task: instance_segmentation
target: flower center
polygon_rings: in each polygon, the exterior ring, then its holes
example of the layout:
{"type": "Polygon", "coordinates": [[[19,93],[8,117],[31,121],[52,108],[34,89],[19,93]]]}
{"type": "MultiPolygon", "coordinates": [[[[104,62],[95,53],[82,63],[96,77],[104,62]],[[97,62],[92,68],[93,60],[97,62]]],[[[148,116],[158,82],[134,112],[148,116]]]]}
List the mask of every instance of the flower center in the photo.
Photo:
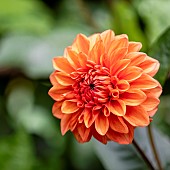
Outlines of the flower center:
{"type": "Polygon", "coordinates": [[[79,102],[80,106],[92,107],[95,105],[103,104],[110,100],[110,89],[107,87],[111,86],[110,87],[112,86],[109,70],[106,68],[98,65],[94,67],[86,70],[79,70],[76,72],[72,73],[72,78],[75,79],[75,83],[73,86],[73,88],[75,95],[79,102]]]}
{"type": "Polygon", "coordinates": [[[89,85],[92,90],[94,89],[95,85],[92,83],[89,85]]]}

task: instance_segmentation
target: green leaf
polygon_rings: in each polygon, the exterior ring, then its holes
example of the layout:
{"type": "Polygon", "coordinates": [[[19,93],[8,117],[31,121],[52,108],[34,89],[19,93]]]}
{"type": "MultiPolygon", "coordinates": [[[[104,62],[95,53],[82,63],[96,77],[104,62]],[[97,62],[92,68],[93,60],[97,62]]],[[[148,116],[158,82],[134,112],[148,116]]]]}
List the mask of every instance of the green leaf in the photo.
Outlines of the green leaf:
{"type": "Polygon", "coordinates": [[[155,77],[163,86],[165,82],[167,77],[170,70],[170,28],[168,28],[153,45],[149,51],[149,55],[158,60],[159,60],[160,64],[160,68],[158,73],[157,73],[155,77]]]}
{"type": "MultiPolygon", "coordinates": [[[[124,169],[129,170],[143,170],[143,169],[147,170],[148,168],[145,163],[132,145],[121,145],[113,142],[109,142],[106,146],[96,141],[94,141],[94,145],[96,153],[106,169],[107,170],[120,170],[124,169]]],[[[167,169],[170,168],[170,162],[169,158],[170,156],[170,152],[169,147],[170,149],[170,143],[168,139],[164,136],[157,130],[154,130],[154,140],[156,144],[160,159],[165,170],[169,170],[167,169]]],[[[149,142],[147,133],[146,128],[137,128],[135,131],[135,139],[144,152],[155,167],[156,167],[156,162],[154,159],[149,142]]]]}
{"type": "Polygon", "coordinates": [[[168,0],[133,0],[132,2],[136,9],[138,13],[141,17],[142,18],[146,28],[145,28],[147,36],[147,37],[151,43],[155,41],[161,33],[162,34],[170,25],[170,18],[169,11],[170,1],[168,0]]]}

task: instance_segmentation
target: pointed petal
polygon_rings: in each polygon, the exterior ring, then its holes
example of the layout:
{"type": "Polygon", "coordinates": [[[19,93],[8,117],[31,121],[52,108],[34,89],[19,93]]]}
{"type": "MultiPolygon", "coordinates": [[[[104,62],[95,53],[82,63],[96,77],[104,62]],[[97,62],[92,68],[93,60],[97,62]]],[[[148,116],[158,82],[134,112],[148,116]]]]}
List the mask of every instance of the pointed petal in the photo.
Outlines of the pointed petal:
{"type": "Polygon", "coordinates": [[[80,125],[79,123],[74,131],[73,130],[74,135],[78,142],[82,143],[87,142],[90,140],[92,135],[91,134],[91,129],[90,128],[86,128],[82,122],[80,125]]]}
{"type": "Polygon", "coordinates": [[[96,43],[93,47],[89,54],[89,59],[93,61],[97,64],[100,64],[100,56],[102,56],[103,55],[105,51],[104,46],[102,40],[101,40],[97,42],[96,43]]]}
{"type": "Polygon", "coordinates": [[[139,42],[129,42],[128,51],[129,52],[136,52],[140,51],[141,47],[142,49],[142,44],[139,42]]]}
{"type": "Polygon", "coordinates": [[[107,30],[103,32],[102,31],[101,36],[102,40],[104,44],[106,44],[107,47],[106,47],[108,51],[108,47],[109,48],[111,43],[114,39],[115,37],[115,33],[111,30],[107,30]]]}
{"type": "Polygon", "coordinates": [[[69,63],[70,63],[72,67],[76,69],[79,68],[80,68],[80,64],[78,60],[78,53],[77,53],[74,51],[72,50],[74,49],[68,48],[66,50],[68,54],[67,55],[67,59],[69,63]]]}
{"type": "Polygon", "coordinates": [[[61,128],[61,132],[63,136],[69,129],[70,120],[72,115],[65,115],[65,113],[61,120],[60,124],[61,128]]]}
{"type": "Polygon", "coordinates": [[[55,102],[52,108],[52,112],[55,117],[59,119],[63,119],[61,118],[65,115],[61,112],[61,108],[62,102],[55,102]]]}
{"type": "Polygon", "coordinates": [[[150,74],[148,75],[153,76],[157,73],[160,66],[160,63],[156,60],[152,58],[147,56],[146,60],[139,65],[139,67],[143,69],[145,73],[150,74]]]}
{"type": "Polygon", "coordinates": [[[104,144],[107,144],[107,138],[105,134],[104,136],[99,134],[96,130],[95,127],[92,129],[93,137],[95,138],[99,141],[104,144]]]}
{"type": "Polygon", "coordinates": [[[101,40],[101,37],[99,33],[95,33],[97,34],[94,34],[88,37],[88,38],[90,42],[90,46],[89,51],[91,51],[91,50],[96,43],[97,42],[101,40]]]}
{"type": "Polygon", "coordinates": [[[87,57],[86,54],[85,54],[81,52],[80,52],[78,56],[78,59],[81,66],[81,68],[85,68],[86,66],[87,61],[87,57]]]}
{"type": "Polygon", "coordinates": [[[107,105],[106,103],[106,106],[110,112],[114,114],[115,115],[120,116],[124,116],[126,112],[126,107],[125,103],[121,100],[112,100],[114,101],[110,101],[107,105]]]}
{"type": "Polygon", "coordinates": [[[144,91],[148,97],[152,97],[159,98],[162,92],[162,88],[160,84],[159,83],[158,81],[158,83],[159,85],[156,87],[152,89],[150,89],[144,90],[144,91]]]}
{"type": "Polygon", "coordinates": [[[81,137],[84,142],[88,140],[89,138],[90,132],[90,128],[86,128],[83,123],[80,127],[79,129],[78,127],[78,131],[81,137]]]}
{"type": "Polygon", "coordinates": [[[118,75],[117,75],[119,79],[123,79],[129,82],[131,82],[135,80],[141,76],[143,71],[141,68],[135,66],[131,66],[126,68],[125,69],[118,73],[118,75]]]}
{"type": "Polygon", "coordinates": [[[68,93],[70,92],[70,88],[65,86],[63,86],[59,84],[57,85],[58,84],[55,85],[50,89],[48,93],[54,100],[59,101],[63,100],[64,98],[67,94],[68,93]]]}
{"type": "Polygon", "coordinates": [[[74,69],[70,64],[66,58],[62,57],[56,57],[54,58],[53,59],[53,66],[56,70],[67,73],[68,74],[69,74],[74,71],[76,71],[74,69]]]}
{"type": "Polygon", "coordinates": [[[128,121],[132,126],[146,126],[150,124],[148,123],[150,123],[148,114],[142,106],[134,106],[130,107],[131,106],[127,107],[126,114],[124,117],[124,119],[128,121]]]}
{"type": "Polygon", "coordinates": [[[116,75],[121,71],[125,69],[129,64],[131,62],[130,59],[121,59],[123,60],[113,61],[115,62],[109,61],[111,67],[110,68],[111,75],[116,75]]]}
{"type": "Polygon", "coordinates": [[[110,127],[111,129],[117,132],[124,133],[128,133],[128,131],[129,131],[127,126],[123,120],[122,117],[119,117],[112,114],[110,117],[109,121],[110,127]]]}
{"type": "Polygon", "coordinates": [[[119,48],[123,48],[126,47],[127,49],[128,45],[128,36],[125,34],[121,34],[123,35],[119,35],[115,36],[114,40],[112,41],[108,50],[108,55],[112,54],[112,52],[119,48]]]}
{"type": "Polygon", "coordinates": [[[118,48],[114,50],[111,54],[108,54],[108,55],[110,58],[110,62],[111,64],[115,63],[124,58],[127,53],[127,48],[125,47],[121,47],[123,48],[118,48]]]}
{"type": "Polygon", "coordinates": [[[160,101],[158,98],[150,97],[148,97],[142,104],[141,106],[147,111],[150,111],[154,109],[159,105],[160,101]]]}
{"type": "Polygon", "coordinates": [[[91,125],[92,127],[92,125],[96,119],[99,113],[98,109],[97,111],[92,111],[91,109],[85,108],[83,112],[84,116],[84,123],[87,128],[89,128],[91,125]]]}
{"type": "Polygon", "coordinates": [[[66,100],[62,103],[61,110],[62,112],[66,114],[71,114],[79,110],[79,108],[77,106],[77,102],[76,102],[72,100],[66,100]]]}
{"type": "Polygon", "coordinates": [[[131,64],[130,62],[129,66],[137,66],[143,62],[144,62],[147,55],[145,53],[139,52],[132,52],[128,54],[127,54],[125,58],[126,58],[131,60],[131,64]]]}
{"type": "Polygon", "coordinates": [[[57,72],[55,75],[55,77],[58,83],[64,86],[74,85],[72,84],[74,84],[74,80],[72,78],[65,74],[61,72],[57,72]]]}
{"type": "Polygon", "coordinates": [[[148,115],[151,117],[153,117],[157,111],[158,109],[158,107],[154,108],[153,110],[149,111],[148,110],[148,115]]]}
{"type": "Polygon", "coordinates": [[[80,110],[76,112],[72,114],[71,113],[71,118],[69,123],[69,127],[70,131],[72,131],[73,132],[77,126],[78,122],[79,115],[81,114],[82,110],[80,110]]]}
{"type": "Polygon", "coordinates": [[[120,133],[115,131],[111,129],[110,128],[107,134],[106,134],[109,140],[111,140],[120,144],[130,144],[132,142],[134,133],[134,129],[131,128],[129,131],[129,133],[120,133]]]}
{"type": "Polygon", "coordinates": [[[145,101],[147,97],[145,93],[142,91],[138,89],[131,89],[127,91],[120,95],[120,99],[124,101],[126,105],[132,106],[136,106],[139,105],[145,101]]]}
{"type": "Polygon", "coordinates": [[[72,45],[73,50],[76,50],[78,52],[82,52],[86,54],[88,54],[89,47],[90,43],[88,39],[85,35],[81,34],[78,34],[74,41],[72,45]]]}
{"type": "Polygon", "coordinates": [[[50,77],[50,81],[52,85],[58,84],[58,82],[55,77],[55,74],[59,71],[55,71],[50,75],[49,79],[50,77]]]}
{"type": "Polygon", "coordinates": [[[98,133],[103,136],[104,135],[107,133],[109,126],[109,122],[108,118],[103,115],[104,114],[99,114],[95,121],[95,128],[98,133]]]}
{"type": "Polygon", "coordinates": [[[157,87],[159,83],[157,82],[159,81],[157,81],[150,76],[144,73],[138,78],[138,79],[130,83],[131,87],[131,88],[142,89],[151,89],[157,87]]]}

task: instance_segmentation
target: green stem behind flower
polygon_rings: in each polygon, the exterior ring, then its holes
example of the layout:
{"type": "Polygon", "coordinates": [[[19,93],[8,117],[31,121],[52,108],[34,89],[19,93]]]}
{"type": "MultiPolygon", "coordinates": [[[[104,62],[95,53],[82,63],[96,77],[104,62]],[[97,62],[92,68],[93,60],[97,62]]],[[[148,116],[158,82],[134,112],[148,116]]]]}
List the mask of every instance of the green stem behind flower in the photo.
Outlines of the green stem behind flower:
{"type": "Polygon", "coordinates": [[[159,168],[159,170],[163,170],[162,165],[161,167],[161,162],[158,156],[158,155],[154,141],[153,136],[152,130],[151,129],[151,125],[149,125],[148,128],[148,133],[151,147],[155,157],[156,162],[157,160],[157,165],[159,168]]]}
{"type": "Polygon", "coordinates": [[[155,170],[155,169],[145,154],[136,142],[134,139],[133,142],[132,142],[134,146],[141,156],[151,170],[155,170]]]}

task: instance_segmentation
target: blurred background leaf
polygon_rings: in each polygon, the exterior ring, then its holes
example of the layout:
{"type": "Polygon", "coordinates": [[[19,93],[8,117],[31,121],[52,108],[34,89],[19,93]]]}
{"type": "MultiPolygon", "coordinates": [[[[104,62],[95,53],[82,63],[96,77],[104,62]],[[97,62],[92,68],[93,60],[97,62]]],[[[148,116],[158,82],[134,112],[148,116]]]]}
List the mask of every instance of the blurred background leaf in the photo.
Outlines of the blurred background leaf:
{"type": "Polygon", "coordinates": [[[168,28],[152,46],[150,50],[149,51],[149,55],[156,59],[160,62],[160,68],[158,73],[157,73],[155,77],[163,86],[168,77],[170,72],[170,28],[168,28]]]}
{"type": "Polygon", "coordinates": [[[147,37],[149,41],[149,42],[153,43],[159,36],[162,33],[170,26],[170,9],[169,11],[170,5],[170,1],[168,0],[133,0],[133,4],[138,12],[138,13],[142,19],[144,24],[145,24],[145,29],[147,37]]]}
{"type": "MultiPolygon", "coordinates": [[[[94,141],[94,146],[96,149],[97,154],[100,159],[103,163],[105,169],[110,170],[120,170],[124,169],[129,170],[134,170],[139,169],[137,170],[149,169],[132,144],[130,145],[120,145],[116,143],[111,142],[107,145],[106,146],[94,141]]],[[[158,131],[158,129],[153,129],[154,135],[154,139],[159,155],[164,170],[168,170],[170,167],[170,158],[169,160],[170,154],[170,149],[166,149],[170,147],[170,142],[168,138],[158,131]]],[[[156,162],[153,156],[152,152],[148,138],[148,136],[146,128],[137,128],[135,132],[135,139],[144,152],[152,163],[156,170],[156,162]]]]}

